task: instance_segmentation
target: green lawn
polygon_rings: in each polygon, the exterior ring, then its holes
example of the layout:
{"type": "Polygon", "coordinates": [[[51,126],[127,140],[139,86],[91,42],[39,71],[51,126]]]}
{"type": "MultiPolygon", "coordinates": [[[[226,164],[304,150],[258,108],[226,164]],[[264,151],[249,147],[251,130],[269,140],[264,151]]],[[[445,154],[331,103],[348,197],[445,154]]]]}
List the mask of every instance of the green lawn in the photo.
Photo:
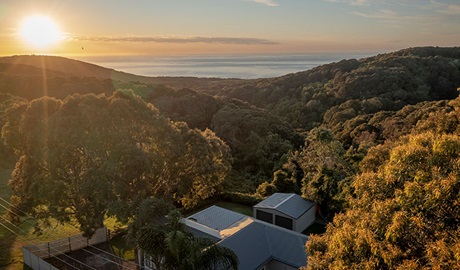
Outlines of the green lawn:
{"type": "MultiPolygon", "coordinates": [[[[15,225],[19,228],[16,228],[3,219],[7,217],[5,207],[9,207],[7,203],[1,200],[0,201],[0,214],[3,218],[0,219],[0,223],[10,228],[14,233],[10,231],[2,226],[0,226],[0,269],[24,269],[21,246],[34,243],[45,242],[54,240],[71,235],[74,235],[79,233],[78,229],[73,226],[68,224],[64,225],[58,225],[52,221],[53,226],[48,229],[44,230],[42,234],[38,236],[33,233],[34,231],[35,220],[30,218],[21,218],[20,223],[15,225]]],[[[9,198],[11,194],[11,189],[7,184],[13,170],[12,166],[8,168],[0,168],[0,197],[9,202],[9,198]]]]}
{"type": "Polygon", "coordinates": [[[218,201],[214,203],[217,206],[243,214],[249,216],[253,217],[253,210],[251,206],[230,202],[224,201],[218,201]]]}

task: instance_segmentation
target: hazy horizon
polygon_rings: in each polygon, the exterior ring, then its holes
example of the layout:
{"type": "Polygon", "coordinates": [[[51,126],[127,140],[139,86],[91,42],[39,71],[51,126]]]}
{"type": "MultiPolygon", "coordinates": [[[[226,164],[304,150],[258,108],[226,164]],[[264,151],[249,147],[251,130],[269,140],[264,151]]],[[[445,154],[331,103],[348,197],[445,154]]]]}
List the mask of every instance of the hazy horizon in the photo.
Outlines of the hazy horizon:
{"type": "Polygon", "coordinates": [[[248,55],[204,55],[182,56],[153,56],[149,55],[139,56],[109,56],[87,57],[76,57],[75,59],[99,65],[105,67],[137,75],[147,76],[186,77],[225,78],[233,78],[250,79],[275,77],[297,72],[308,70],[317,66],[352,58],[357,59],[370,56],[373,54],[329,53],[331,54],[290,54],[248,55]]]}

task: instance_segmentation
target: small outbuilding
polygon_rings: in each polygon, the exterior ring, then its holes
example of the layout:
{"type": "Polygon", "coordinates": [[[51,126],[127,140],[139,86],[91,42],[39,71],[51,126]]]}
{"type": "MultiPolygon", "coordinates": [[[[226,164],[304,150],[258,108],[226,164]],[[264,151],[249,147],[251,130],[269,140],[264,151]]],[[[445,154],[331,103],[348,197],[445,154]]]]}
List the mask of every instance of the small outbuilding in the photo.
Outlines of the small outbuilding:
{"type": "Polygon", "coordinates": [[[254,218],[291,230],[298,232],[302,232],[316,221],[315,220],[316,208],[313,202],[305,200],[299,195],[291,193],[275,193],[253,207],[253,212],[254,218]]]}

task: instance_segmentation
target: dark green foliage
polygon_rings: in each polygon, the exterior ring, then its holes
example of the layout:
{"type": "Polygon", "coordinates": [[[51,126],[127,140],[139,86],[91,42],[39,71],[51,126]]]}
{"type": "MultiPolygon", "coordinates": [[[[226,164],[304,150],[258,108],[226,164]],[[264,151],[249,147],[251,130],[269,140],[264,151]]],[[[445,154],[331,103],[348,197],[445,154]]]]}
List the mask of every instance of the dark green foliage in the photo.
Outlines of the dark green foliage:
{"type": "Polygon", "coordinates": [[[104,94],[111,95],[115,89],[112,84],[112,81],[108,79],[102,79],[94,77],[87,77],[83,78],[79,77],[73,77],[69,78],[65,77],[58,77],[48,76],[45,74],[41,74],[41,70],[37,69],[38,76],[33,76],[30,74],[22,75],[0,74],[0,92],[8,93],[31,100],[45,96],[51,96],[59,98],[64,98],[75,93],[84,94],[88,94],[92,93],[97,94],[104,94]]]}
{"type": "Polygon", "coordinates": [[[5,78],[3,90],[18,94],[22,91],[29,91],[25,95],[30,98],[46,94],[62,97],[74,92],[91,91],[98,93],[109,93],[115,89],[131,89],[156,106],[162,114],[175,121],[184,121],[192,128],[211,129],[230,146],[234,160],[231,178],[226,187],[234,190],[245,191],[255,191],[256,186],[265,181],[270,181],[274,172],[282,168],[288,157],[287,152],[296,150],[302,143],[302,137],[297,135],[292,129],[308,130],[320,126],[331,130],[348,151],[349,158],[355,163],[362,159],[369,148],[388,139],[395,139],[409,132],[414,123],[425,116],[421,113],[404,118],[411,112],[399,111],[405,106],[427,101],[455,98],[458,94],[456,90],[460,85],[460,48],[428,48],[413,48],[358,60],[351,59],[325,65],[306,71],[275,78],[251,80],[235,80],[184,78],[156,78],[138,77],[59,57],[24,57],[0,58],[6,71],[3,76],[9,76],[13,79],[5,78]],[[39,91],[29,92],[39,85],[39,91]],[[46,73],[46,81],[39,76],[46,73]]]}
{"type": "Polygon", "coordinates": [[[156,89],[150,93],[145,99],[155,105],[160,111],[175,121],[184,121],[191,127],[203,130],[207,128],[211,128],[212,117],[225,105],[225,102],[216,98],[205,94],[201,94],[191,90],[187,89],[176,90],[159,88],[160,90],[156,89]]]}
{"type": "MultiPolygon", "coordinates": [[[[30,208],[40,200],[27,195],[44,176],[35,169],[45,158],[62,168],[69,169],[62,161],[73,157],[81,170],[94,166],[93,176],[112,171],[107,179],[114,182],[113,190],[123,195],[110,203],[111,210],[126,219],[121,213],[132,213],[145,196],[154,195],[171,199],[181,204],[192,206],[206,198],[225,190],[251,194],[268,195],[274,192],[296,192],[320,204],[324,215],[331,217],[336,212],[345,211],[349,206],[349,198],[354,196],[353,177],[360,172],[377,172],[387,161],[395,141],[408,134],[430,131],[440,134],[455,134],[459,132],[460,115],[457,96],[460,83],[460,48],[439,48],[429,47],[408,49],[358,60],[351,59],[325,65],[306,71],[275,78],[250,80],[231,80],[188,78],[154,78],[138,77],[92,66],[85,71],[85,63],[59,58],[0,58],[2,74],[3,91],[32,98],[50,94],[60,98],[75,92],[93,91],[97,93],[110,93],[114,88],[123,90],[115,103],[128,103],[132,105],[108,110],[104,98],[86,98],[84,103],[73,97],[63,101],[49,99],[27,103],[4,94],[0,99],[0,120],[4,126],[2,140],[10,147],[2,150],[20,156],[14,176],[17,180],[17,192],[25,199],[14,202],[30,208]],[[158,108],[159,112],[153,113],[143,109],[146,105],[133,97],[130,89],[158,108]],[[72,147],[58,154],[54,149],[65,144],[68,139],[72,147]],[[46,115],[54,115],[58,111],[60,120],[47,120],[46,115]],[[169,185],[165,179],[178,179],[179,185],[169,185]],[[46,126],[55,134],[48,142],[46,126]],[[76,151],[82,144],[91,146],[85,151],[76,151]],[[221,181],[227,173],[230,177],[220,186],[221,181]],[[140,129],[150,140],[138,135],[140,129]],[[188,123],[172,123],[165,118],[188,123]],[[142,191],[137,189],[146,183],[150,183],[142,191]],[[97,123],[108,122],[117,128],[97,123]],[[118,145],[105,152],[115,141],[118,145]],[[15,70],[9,63],[15,60],[15,70]],[[160,129],[154,132],[150,124],[160,129]],[[145,146],[144,150],[140,149],[137,144],[145,146]],[[26,154],[24,145],[30,148],[26,154]]],[[[223,196],[252,205],[261,199],[257,196],[226,192],[223,196]]],[[[92,204],[84,211],[97,212],[104,207],[102,202],[88,197],[92,204]]],[[[92,189],[99,185],[93,177],[85,180],[92,189]]],[[[94,198],[111,198],[112,194],[103,192],[94,198]]],[[[52,172],[58,176],[63,172],[52,172]]]]}
{"type": "MultiPolygon", "coordinates": [[[[0,134],[1,136],[2,128],[6,122],[7,111],[13,109],[13,107],[19,107],[23,103],[27,101],[11,94],[0,93],[0,134]]],[[[2,140],[0,136],[0,164],[4,165],[11,164],[15,162],[17,158],[11,148],[8,147],[6,143],[2,140]]]]}
{"type": "Polygon", "coordinates": [[[287,159],[287,153],[302,144],[302,136],[293,131],[291,127],[266,111],[234,99],[218,98],[185,89],[175,91],[170,89],[159,91],[153,88],[151,94],[147,99],[159,109],[161,113],[175,121],[185,121],[191,127],[203,130],[207,128],[212,130],[230,146],[233,158],[233,169],[228,186],[233,190],[247,191],[254,190],[262,181],[270,179],[274,171],[280,168],[287,159]]]}
{"type": "Polygon", "coordinates": [[[260,202],[263,198],[257,195],[254,195],[246,193],[232,192],[224,192],[224,193],[220,195],[222,199],[226,201],[231,202],[237,203],[245,205],[252,206],[260,202]]]}
{"type": "MultiPolygon", "coordinates": [[[[301,191],[302,182],[298,175],[294,173],[290,170],[286,171],[287,170],[277,170],[273,175],[273,180],[270,182],[264,182],[257,187],[256,193],[263,197],[266,197],[276,192],[287,193],[295,193],[299,194],[301,191]]],[[[295,162],[292,158],[289,162],[295,162]]],[[[290,167],[288,165],[284,167],[290,167]]],[[[303,175],[303,171],[301,174],[303,175]]]]}
{"type": "Polygon", "coordinates": [[[273,183],[270,183],[266,181],[259,185],[256,191],[256,194],[260,195],[262,197],[267,197],[277,192],[278,191],[276,187],[273,183]]]}
{"type": "Polygon", "coordinates": [[[351,59],[321,66],[308,71],[291,74],[277,78],[253,80],[216,87],[210,86],[204,89],[196,89],[201,91],[243,100],[258,107],[267,109],[272,113],[289,122],[294,128],[309,129],[324,124],[336,133],[341,132],[343,123],[358,116],[375,113],[383,110],[388,111],[396,111],[407,105],[427,101],[449,99],[455,98],[458,94],[456,90],[460,85],[460,48],[415,48],[358,60],[351,59]]]}
{"type": "Polygon", "coordinates": [[[116,92],[111,98],[93,95],[79,96],[71,96],[62,101],[50,98],[44,98],[22,103],[7,111],[2,137],[8,145],[20,158],[17,162],[10,183],[13,190],[12,202],[24,211],[40,218],[53,217],[63,222],[75,217],[84,232],[89,234],[102,225],[105,214],[109,213],[125,220],[132,216],[140,201],[144,198],[152,195],[172,200],[188,208],[217,193],[231,167],[228,147],[209,130],[201,131],[189,129],[185,123],[174,123],[161,116],[155,108],[131,93],[116,92]]]}
{"type": "Polygon", "coordinates": [[[229,269],[238,269],[238,259],[235,253],[231,250],[216,244],[214,241],[208,238],[198,238],[187,232],[184,225],[180,220],[180,215],[177,211],[169,212],[167,224],[163,225],[153,224],[148,224],[136,230],[132,230],[132,236],[136,239],[139,248],[149,256],[158,269],[171,269],[184,270],[192,269],[196,270],[201,269],[207,269],[211,270],[216,269],[224,270],[229,269]]]}
{"type": "Polygon", "coordinates": [[[343,197],[347,195],[341,193],[349,191],[347,187],[350,177],[354,174],[354,170],[350,163],[346,158],[346,153],[341,143],[335,138],[330,130],[315,128],[309,132],[305,145],[301,150],[294,153],[289,159],[289,161],[284,167],[285,172],[278,172],[274,180],[274,184],[281,187],[290,192],[295,192],[301,187],[302,196],[320,205],[322,210],[331,218],[335,212],[341,211],[344,207],[343,197]]]}
{"type": "Polygon", "coordinates": [[[272,184],[277,188],[275,189],[279,192],[288,193],[294,192],[295,193],[299,193],[300,191],[301,183],[298,182],[296,178],[292,177],[290,174],[283,170],[279,170],[274,173],[273,178],[272,184]]]}
{"type": "MultiPolygon", "coordinates": [[[[366,167],[361,175],[356,176],[353,182],[354,197],[349,199],[350,208],[345,212],[336,216],[323,236],[313,236],[307,244],[307,251],[310,255],[308,261],[308,269],[341,269],[345,268],[362,269],[456,269],[460,264],[457,254],[460,250],[459,239],[460,210],[459,205],[460,184],[459,180],[460,138],[456,135],[435,135],[431,132],[402,138],[396,145],[390,147],[389,153],[383,157],[379,167],[374,166],[366,167]]],[[[373,153],[381,152],[381,149],[373,153]]]]}

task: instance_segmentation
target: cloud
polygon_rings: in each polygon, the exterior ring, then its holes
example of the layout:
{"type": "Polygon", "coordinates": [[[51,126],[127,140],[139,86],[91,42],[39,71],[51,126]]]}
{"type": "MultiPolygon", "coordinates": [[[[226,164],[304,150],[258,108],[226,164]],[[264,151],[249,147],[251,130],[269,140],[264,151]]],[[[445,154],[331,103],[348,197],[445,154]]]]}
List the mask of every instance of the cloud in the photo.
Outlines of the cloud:
{"type": "Polygon", "coordinates": [[[354,14],[363,17],[368,18],[379,19],[388,20],[392,20],[401,18],[401,16],[397,13],[391,10],[378,10],[380,11],[369,13],[355,12],[351,12],[354,14]]]}
{"type": "Polygon", "coordinates": [[[409,29],[408,27],[416,27],[419,33],[424,31],[433,32],[435,28],[443,24],[445,15],[436,14],[414,13],[409,13],[401,11],[396,11],[389,9],[380,9],[380,10],[365,12],[350,12],[354,15],[378,21],[387,25],[394,28],[409,29]]]}
{"type": "Polygon", "coordinates": [[[431,0],[429,4],[422,6],[421,9],[426,10],[435,11],[443,15],[460,15],[460,5],[458,4],[449,4],[438,2],[440,1],[431,0]]]}
{"type": "Polygon", "coordinates": [[[360,6],[369,5],[369,3],[370,5],[369,0],[352,0],[347,2],[350,2],[351,5],[360,6]]]}
{"type": "Polygon", "coordinates": [[[266,39],[250,38],[228,37],[185,37],[163,36],[149,36],[151,37],[143,36],[74,36],[69,39],[80,41],[97,42],[120,42],[143,43],[174,43],[178,44],[195,43],[220,44],[252,45],[272,45],[277,43],[266,39]]]}
{"type": "Polygon", "coordinates": [[[460,5],[459,5],[451,4],[453,5],[448,5],[443,9],[439,10],[440,13],[442,13],[450,15],[460,15],[460,5]]]}
{"type": "Polygon", "coordinates": [[[419,14],[407,14],[399,13],[395,11],[387,9],[382,9],[372,12],[365,12],[367,13],[359,12],[352,12],[352,14],[366,18],[378,20],[382,22],[391,24],[394,27],[399,27],[397,28],[403,27],[409,23],[416,24],[420,27],[434,24],[438,20],[435,16],[419,14]]]}
{"type": "Polygon", "coordinates": [[[262,4],[269,6],[278,6],[280,5],[276,2],[272,0],[247,0],[245,1],[250,1],[262,4]]]}
{"type": "Polygon", "coordinates": [[[365,6],[370,5],[370,0],[324,0],[322,1],[333,3],[344,3],[349,4],[355,6],[365,6]]]}

